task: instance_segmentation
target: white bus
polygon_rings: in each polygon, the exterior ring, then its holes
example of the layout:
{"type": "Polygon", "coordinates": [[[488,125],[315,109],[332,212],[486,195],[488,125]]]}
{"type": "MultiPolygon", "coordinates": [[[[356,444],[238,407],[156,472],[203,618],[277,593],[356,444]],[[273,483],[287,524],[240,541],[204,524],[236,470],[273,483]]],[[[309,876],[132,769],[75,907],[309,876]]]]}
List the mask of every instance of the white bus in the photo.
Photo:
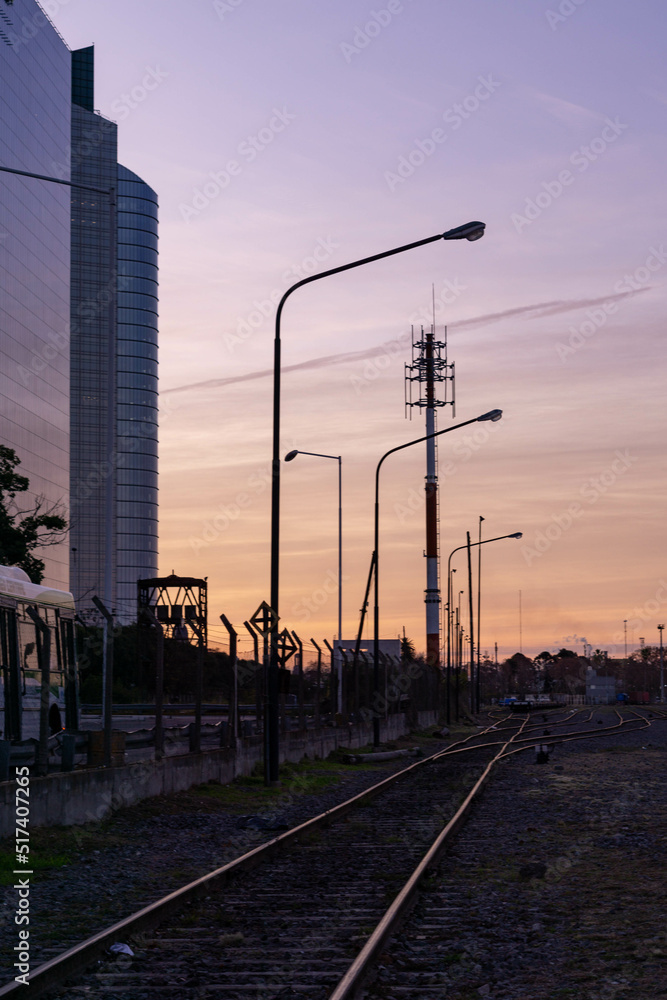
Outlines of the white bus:
{"type": "Polygon", "coordinates": [[[71,594],[32,583],[26,573],[17,567],[0,566],[0,666],[2,677],[0,688],[0,707],[2,711],[2,739],[14,742],[30,738],[43,738],[64,728],[72,731],[78,729],[78,691],[74,632],[75,604],[71,594]]]}

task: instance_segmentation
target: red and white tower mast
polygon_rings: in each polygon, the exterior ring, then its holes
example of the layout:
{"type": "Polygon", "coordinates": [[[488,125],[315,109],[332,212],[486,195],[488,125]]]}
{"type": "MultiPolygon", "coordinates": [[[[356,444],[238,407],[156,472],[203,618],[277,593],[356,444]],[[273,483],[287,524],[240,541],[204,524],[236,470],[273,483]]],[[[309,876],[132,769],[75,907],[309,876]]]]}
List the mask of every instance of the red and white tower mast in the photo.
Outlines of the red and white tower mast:
{"type": "MultiPolygon", "coordinates": [[[[449,364],[447,358],[447,332],[445,326],[444,341],[435,340],[435,323],[427,334],[420,328],[420,339],[415,340],[414,326],[412,332],[412,363],[405,366],[406,392],[406,408],[412,415],[412,408],[416,406],[425,411],[427,436],[437,430],[436,412],[439,407],[450,406],[455,415],[454,374],[454,364],[449,364]]],[[[425,592],[427,661],[439,669],[441,663],[440,648],[440,618],[439,549],[439,500],[437,466],[437,438],[433,437],[426,441],[426,480],[425,485],[426,529],[426,588],[425,592]]]]}

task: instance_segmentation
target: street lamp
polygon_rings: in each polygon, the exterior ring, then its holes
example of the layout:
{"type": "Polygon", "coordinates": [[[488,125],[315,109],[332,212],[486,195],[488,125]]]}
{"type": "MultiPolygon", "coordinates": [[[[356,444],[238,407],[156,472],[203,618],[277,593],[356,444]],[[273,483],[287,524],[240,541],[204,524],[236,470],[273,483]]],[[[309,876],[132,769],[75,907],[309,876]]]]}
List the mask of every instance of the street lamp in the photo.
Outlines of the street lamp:
{"type": "MultiPolygon", "coordinates": [[[[447,578],[448,589],[447,594],[447,665],[446,669],[447,683],[447,724],[450,724],[450,697],[449,693],[450,689],[451,673],[451,630],[451,626],[450,622],[452,610],[451,606],[452,600],[452,574],[457,571],[451,569],[451,563],[453,555],[457,552],[468,548],[467,544],[456,547],[450,554],[448,559],[447,578]]],[[[518,539],[522,538],[522,532],[515,532],[508,534],[488,539],[471,544],[471,547],[480,546],[508,538],[518,539]]]]}
{"type": "MultiPolygon", "coordinates": [[[[338,494],[339,498],[338,505],[338,636],[339,646],[342,640],[342,457],[296,450],[292,450],[285,457],[285,462],[291,462],[299,454],[332,459],[338,461],[338,494]]],[[[339,670],[338,689],[338,711],[342,713],[342,670],[339,670]]]]}
{"type": "MultiPolygon", "coordinates": [[[[494,409],[475,418],[424,436],[391,449],[384,454],[377,465],[375,479],[374,555],[375,563],[374,591],[375,595],[374,616],[374,688],[377,693],[379,686],[379,475],[382,464],[389,455],[419,443],[463,427],[475,422],[498,421],[502,416],[502,410],[494,409]]],[[[379,746],[380,742],[379,717],[376,712],[373,719],[373,731],[374,747],[379,746]]]]}
{"type": "Polygon", "coordinates": [[[272,461],[270,602],[273,613],[270,626],[270,656],[268,681],[267,732],[265,767],[265,782],[270,785],[277,785],[279,781],[279,716],[278,693],[278,651],[277,644],[279,613],[279,544],[280,512],[280,404],[281,382],[281,345],[280,328],[282,312],[287,299],[296,289],[317,280],[444,239],[476,241],[484,235],[485,223],[474,221],[440,234],[355,261],[307,277],[295,283],[284,293],[277,307],[275,326],[273,394],[273,438],[272,461]]]}

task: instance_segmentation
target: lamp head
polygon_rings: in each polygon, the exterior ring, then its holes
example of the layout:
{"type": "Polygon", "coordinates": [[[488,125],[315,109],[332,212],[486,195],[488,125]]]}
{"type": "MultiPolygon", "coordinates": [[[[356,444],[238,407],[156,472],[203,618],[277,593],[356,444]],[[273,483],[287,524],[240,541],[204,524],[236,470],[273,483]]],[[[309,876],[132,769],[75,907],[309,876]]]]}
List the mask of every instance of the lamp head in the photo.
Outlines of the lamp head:
{"type": "Polygon", "coordinates": [[[285,461],[288,462],[292,461],[299,453],[299,451],[297,450],[291,450],[285,457],[285,461]]]}
{"type": "Polygon", "coordinates": [[[481,238],[485,232],[485,223],[474,221],[444,232],[442,239],[447,240],[451,240],[466,239],[470,241],[475,241],[481,238]]]}
{"type": "Polygon", "coordinates": [[[522,538],[523,533],[521,532],[512,533],[509,537],[513,538],[518,539],[522,538]]]}
{"type": "Polygon", "coordinates": [[[499,409],[494,409],[478,417],[477,420],[481,422],[486,421],[490,421],[495,422],[499,421],[502,417],[503,411],[499,409]]]}

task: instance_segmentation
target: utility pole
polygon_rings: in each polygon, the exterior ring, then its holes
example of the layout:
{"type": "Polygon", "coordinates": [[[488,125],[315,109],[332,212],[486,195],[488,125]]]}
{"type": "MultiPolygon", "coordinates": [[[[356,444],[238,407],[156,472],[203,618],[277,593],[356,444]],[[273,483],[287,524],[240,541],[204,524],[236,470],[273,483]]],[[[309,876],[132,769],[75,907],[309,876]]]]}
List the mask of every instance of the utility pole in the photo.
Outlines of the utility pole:
{"type": "Polygon", "coordinates": [[[663,641],[663,632],[665,625],[663,624],[658,624],[657,627],[659,631],[660,641],[660,704],[664,703],[664,664],[663,641]]]}
{"type": "Polygon", "coordinates": [[[477,624],[477,665],[476,688],[476,697],[477,707],[479,711],[481,699],[481,660],[480,656],[481,644],[480,631],[481,611],[481,560],[482,538],[482,523],[485,519],[480,514],[479,521],[478,560],[477,624]]]}
{"type": "Polygon", "coordinates": [[[472,580],[471,546],[470,533],[469,531],[466,533],[467,541],[468,575],[469,605],[470,637],[470,704],[471,712],[479,711],[479,706],[475,704],[475,680],[474,639],[473,601],[472,580]]]}
{"type": "Polygon", "coordinates": [[[425,411],[426,435],[426,471],[425,496],[426,542],[424,554],[426,561],[426,585],[425,594],[426,616],[426,644],[427,662],[438,670],[441,665],[439,554],[439,500],[437,466],[436,409],[450,404],[454,414],[454,365],[447,362],[446,327],[444,341],[435,341],[435,315],[434,321],[429,332],[425,334],[422,326],[420,339],[415,342],[414,327],[412,333],[412,363],[405,366],[405,379],[406,383],[405,404],[410,413],[415,406],[425,411]],[[436,384],[443,385],[442,398],[437,397],[436,384]]]}

